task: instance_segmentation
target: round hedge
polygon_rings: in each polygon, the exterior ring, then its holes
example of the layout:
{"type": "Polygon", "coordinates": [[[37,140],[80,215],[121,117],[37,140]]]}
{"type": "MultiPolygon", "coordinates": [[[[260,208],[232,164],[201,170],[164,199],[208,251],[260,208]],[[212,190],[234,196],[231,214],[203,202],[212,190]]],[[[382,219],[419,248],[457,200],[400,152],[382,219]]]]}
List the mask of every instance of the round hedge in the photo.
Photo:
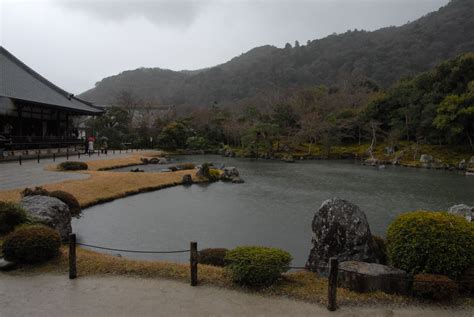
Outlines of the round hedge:
{"type": "Polygon", "coordinates": [[[27,215],[24,209],[23,209],[18,205],[14,203],[0,201],[0,234],[8,233],[14,229],[17,226],[26,222],[27,220],[27,215]]]}
{"type": "Polygon", "coordinates": [[[228,249],[224,248],[209,248],[199,251],[199,257],[198,261],[200,264],[204,264],[209,265],[218,266],[222,267],[225,266],[225,258],[228,251],[228,249]]]}
{"type": "Polygon", "coordinates": [[[458,276],[468,267],[474,265],[474,226],[461,217],[443,212],[435,212],[417,211],[400,215],[388,228],[387,239],[387,256],[392,265],[413,274],[426,273],[447,275],[454,278],[458,276]]]}
{"type": "Polygon", "coordinates": [[[225,259],[227,266],[231,273],[233,281],[237,284],[254,287],[262,287],[271,285],[281,277],[281,273],[286,272],[292,259],[291,255],[286,251],[276,248],[249,246],[245,246],[236,248],[227,252],[225,259]]]}
{"type": "Polygon", "coordinates": [[[82,210],[80,205],[77,199],[71,194],[67,192],[58,190],[59,191],[55,191],[49,192],[49,196],[52,197],[56,198],[60,200],[66,204],[69,208],[72,217],[79,218],[81,214],[82,210]]]}
{"type": "Polygon", "coordinates": [[[2,246],[4,258],[8,261],[19,263],[40,263],[53,258],[59,254],[59,249],[61,244],[61,240],[58,232],[48,227],[41,225],[32,225],[30,226],[23,226],[18,228],[7,236],[2,246]]]}
{"type": "Polygon", "coordinates": [[[72,161],[69,161],[61,163],[58,165],[59,169],[67,171],[83,170],[87,170],[88,169],[88,165],[87,164],[83,162],[72,161]]]}

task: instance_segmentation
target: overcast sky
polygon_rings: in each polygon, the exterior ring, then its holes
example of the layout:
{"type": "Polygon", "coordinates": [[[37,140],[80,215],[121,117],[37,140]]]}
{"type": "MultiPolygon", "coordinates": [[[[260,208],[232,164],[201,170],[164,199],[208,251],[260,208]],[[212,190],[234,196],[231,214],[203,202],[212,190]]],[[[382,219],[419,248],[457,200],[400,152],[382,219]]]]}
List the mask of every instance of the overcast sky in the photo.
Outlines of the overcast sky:
{"type": "Polygon", "coordinates": [[[341,33],[351,29],[374,30],[384,26],[401,25],[418,18],[447,4],[449,0],[248,0],[204,0],[200,1],[180,0],[143,1],[103,0],[0,0],[0,44],[39,73],[66,90],[78,94],[94,86],[95,82],[122,71],[142,67],[157,67],[175,70],[204,68],[222,63],[254,47],[269,44],[282,48],[285,43],[297,40],[303,45],[308,40],[321,38],[333,33],[341,33]]]}

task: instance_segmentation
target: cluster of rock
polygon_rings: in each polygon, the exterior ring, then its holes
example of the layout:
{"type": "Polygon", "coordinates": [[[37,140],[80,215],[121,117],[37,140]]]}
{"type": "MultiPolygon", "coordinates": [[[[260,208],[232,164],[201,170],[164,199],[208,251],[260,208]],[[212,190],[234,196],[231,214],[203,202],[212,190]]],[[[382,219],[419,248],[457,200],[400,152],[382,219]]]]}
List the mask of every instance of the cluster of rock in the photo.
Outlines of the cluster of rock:
{"type": "Polygon", "coordinates": [[[131,169],[130,172],[138,173],[143,172],[145,171],[139,168],[134,168],[136,169],[131,169]]]}
{"type": "Polygon", "coordinates": [[[68,207],[65,203],[58,199],[53,197],[35,195],[33,196],[26,196],[21,200],[20,205],[28,214],[30,218],[54,229],[58,231],[63,241],[67,241],[72,230],[71,223],[71,215],[68,207]]]}
{"type": "Polygon", "coordinates": [[[197,176],[205,178],[214,181],[220,180],[225,182],[240,183],[244,183],[244,180],[240,176],[240,174],[236,167],[226,167],[223,165],[218,168],[213,168],[219,171],[219,176],[211,175],[210,167],[214,167],[212,163],[206,163],[197,167],[197,176]]]}
{"type": "Polygon", "coordinates": [[[154,157],[152,158],[140,158],[140,161],[144,164],[160,164],[160,165],[164,164],[168,164],[169,162],[168,158],[164,157],[154,157]]]}
{"type": "Polygon", "coordinates": [[[225,167],[222,169],[223,173],[221,173],[220,180],[224,181],[225,182],[240,183],[244,183],[244,181],[239,175],[239,171],[234,167],[225,167]]]}
{"type": "MultiPolygon", "coordinates": [[[[423,168],[434,169],[460,170],[466,172],[466,175],[474,175],[474,157],[472,157],[467,161],[464,159],[459,162],[456,167],[445,163],[440,160],[435,158],[431,155],[425,154],[421,154],[419,161],[419,166],[423,168]]],[[[393,152],[391,148],[386,148],[385,151],[387,155],[396,155],[389,161],[383,161],[373,157],[364,160],[363,165],[378,166],[386,164],[397,165],[401,165],[401,160],[404,155],[404,151],[397,152],[393,152]]]]}
{"type": "Polygon", "coordinates": [[[402,281],[387,283],[387,279],[402,280],[407,276],[406,272],[380,264],[383,260],[380,255],[377,245],[373,239],[365,213],[357,206],[345,200],[339,199],[331,199],[324,202],[315,214],[312,224],[313,235],[312,240],[312,248],[306,266],[309,270],[323,274],[328,274],[328,264],[331,257],[337,258],[339,262],[340,276],[339,282],[340,286],[363,292],[380,290],[387,292],[404,294],[407,290],[407,283],[402,281]]]}

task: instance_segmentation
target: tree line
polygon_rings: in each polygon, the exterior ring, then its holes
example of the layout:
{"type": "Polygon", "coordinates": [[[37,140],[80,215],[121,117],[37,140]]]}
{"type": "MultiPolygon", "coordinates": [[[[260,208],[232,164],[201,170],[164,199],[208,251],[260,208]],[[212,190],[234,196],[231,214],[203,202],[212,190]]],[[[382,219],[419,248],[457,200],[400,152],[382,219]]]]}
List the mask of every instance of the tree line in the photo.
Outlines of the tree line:
{"type": "Polygon", "coordinates": [[[464,145],[474,149],[474,54],[468,53],[442,63],[432,70],[411,78],[404,78],[387,90],[382,89],[370,80],[349,81],[341,85],[329,87],[322,85],[263,92],[231,106],[214,103],[206,107],[172,107],[168,109],[142,101],[130,91],[123,91],[118,95],[114,106],[107,109],[105,115],[88,120],[87,126],[98,136],[107,138],[110,146],[119,146],[123,143],[130,143],[140,147],[157,147],[167,149],[185,149],[214,151],[225,146],[241,149],[247,156],[270,155],[276,152],[289,152],[303,147],[309,154],[317,143],[328,156],[335,145],[368,143],[371,147],[382,141],[395,146],[399,140],[430,144],[464,145]]]}

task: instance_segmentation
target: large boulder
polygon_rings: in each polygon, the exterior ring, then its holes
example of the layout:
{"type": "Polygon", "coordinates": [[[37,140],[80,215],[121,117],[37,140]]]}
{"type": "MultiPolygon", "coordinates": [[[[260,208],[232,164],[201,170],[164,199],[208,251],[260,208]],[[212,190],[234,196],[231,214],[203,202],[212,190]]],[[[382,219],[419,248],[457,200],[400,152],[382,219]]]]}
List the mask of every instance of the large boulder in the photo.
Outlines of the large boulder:
{"type": "Polygon", "coordinates": [[[63,241],[67,241],[72,230],[71,223],[71,215],[68,206],[60,200],[56,198],[47,196],[40,196],[36,195],[34,196],[27,196],[22,199],[20,203],[21,207],[26,210],[29,215],[35,220],[40,222],[58,231],[63,241]]]}
{"type": "Polygon", "coordinates": [[[405,271],[380,264],[354,261],[346,261],[339,264],[338,281],[338,286],[354,291],[363,293],[366,292],[382,291],[386,293],[407,294],[409,293],[411,284],[411,279],[405,271]]]}
{"type": "Polygon", "coordinates": [[[448,211],[449,213],[461,216],[466,218],[467,221],[471,222],[472,218],[472,215],[474,211],[474,207],[463,204],[459,204],[457,205],[451,206],[448,211]]]}
{"type": "Polygon", "coordinates": [[[379,263],[382,261],[377,256],[376,248],[365,213],[357,206],[345,200],[337,199],[326,200],[315,214],[312,224],[312,232],[313,230],[312,242],[313,246],[306,264],[307,268],[314,272],[327,273],[327,267],[329,258],[334,257],[338,258],[339,262],[355,260],[353,261],[374,262],[379,263]]]}

